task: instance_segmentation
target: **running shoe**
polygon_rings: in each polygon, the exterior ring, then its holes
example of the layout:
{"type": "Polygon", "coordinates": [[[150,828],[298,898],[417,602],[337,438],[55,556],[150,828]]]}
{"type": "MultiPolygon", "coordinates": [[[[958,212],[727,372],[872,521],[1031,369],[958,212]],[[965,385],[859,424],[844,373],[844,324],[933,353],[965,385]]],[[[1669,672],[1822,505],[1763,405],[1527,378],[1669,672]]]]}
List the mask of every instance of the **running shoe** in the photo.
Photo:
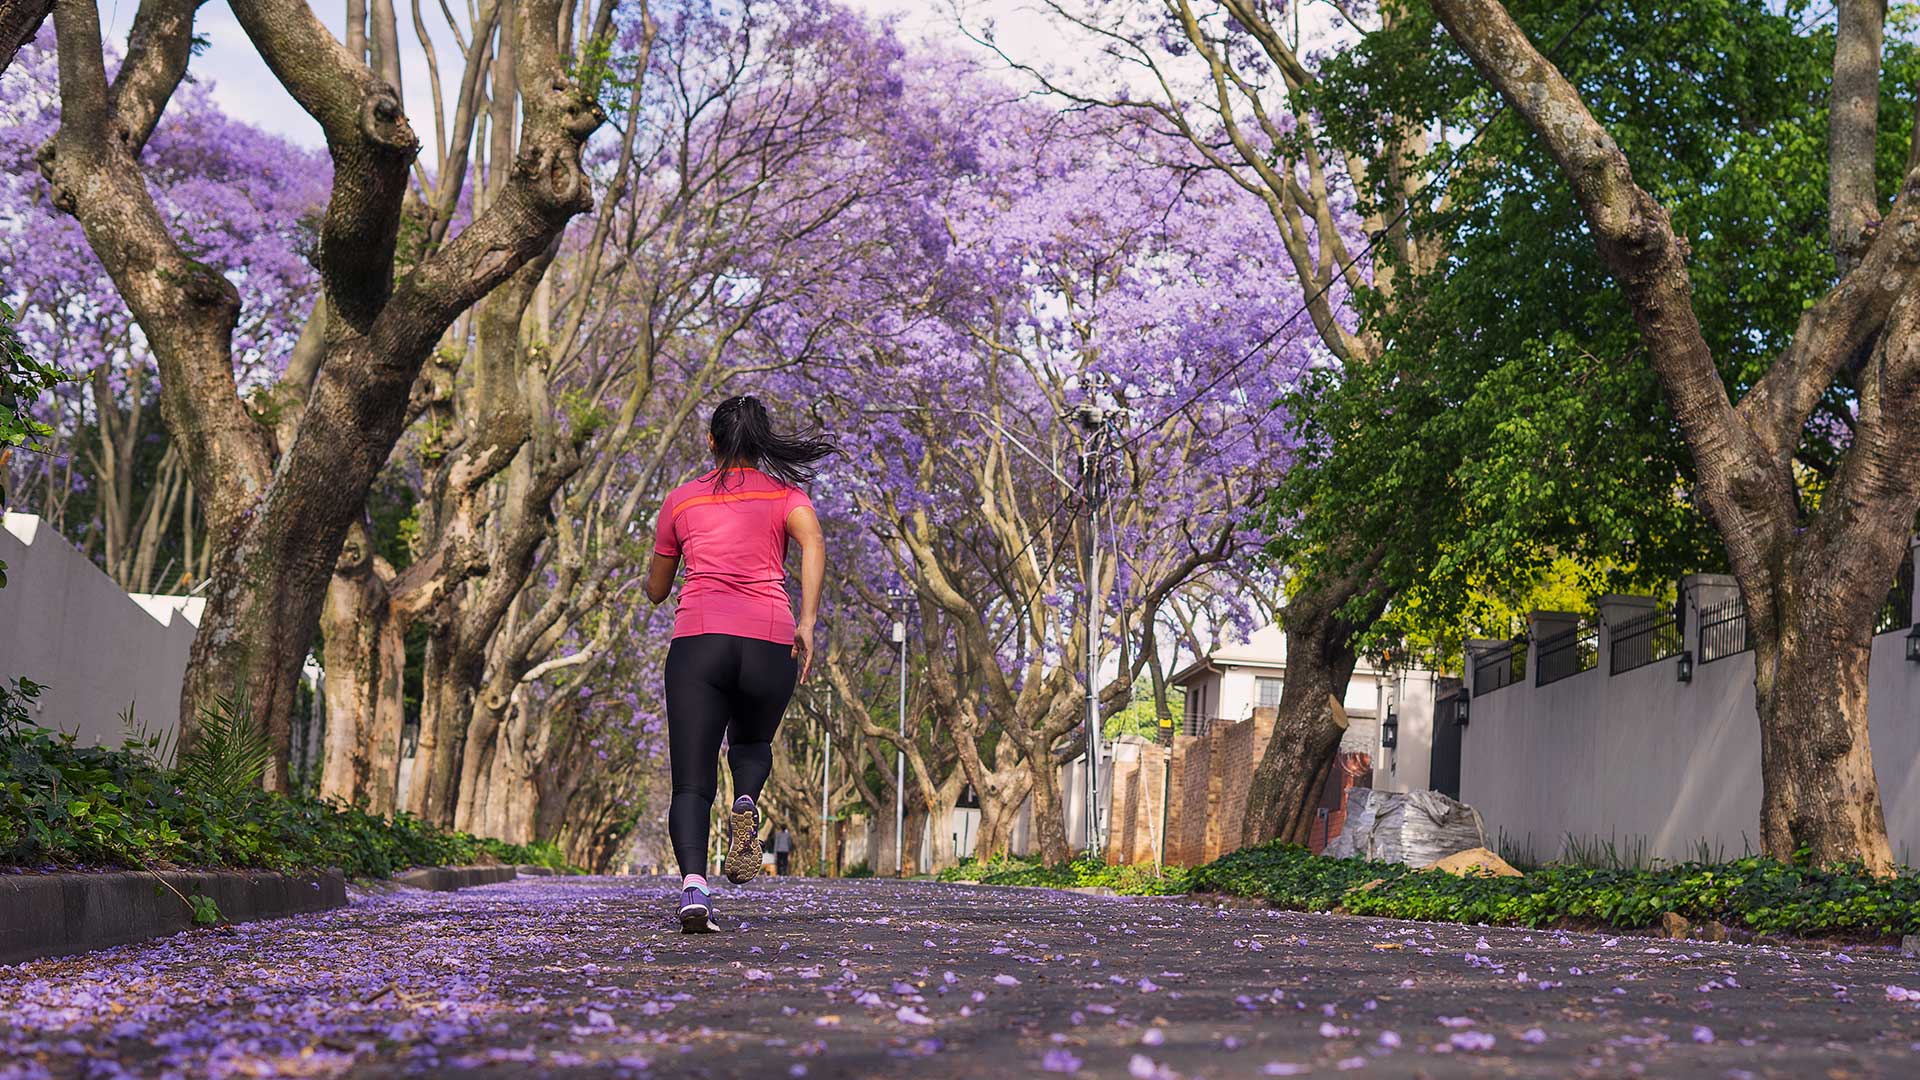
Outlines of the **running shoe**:
{"type": "Polygon", "coordinates": [[[751,797],[742,795],[733,805],[729,820],[729,841],[722,868],[727,879],[734,884],[743,884],[753,879],[762,870],[762,854],[758,831],[757,809],[751,797]]]}
{"type": "Polygon", "coordinates": [[[683,933],[694,934],[719,932],[712,920],[711,903],[707,893],[701,889],[693,886],[688,886],[682,890],[682,902],[679,912],[683,933]]]}

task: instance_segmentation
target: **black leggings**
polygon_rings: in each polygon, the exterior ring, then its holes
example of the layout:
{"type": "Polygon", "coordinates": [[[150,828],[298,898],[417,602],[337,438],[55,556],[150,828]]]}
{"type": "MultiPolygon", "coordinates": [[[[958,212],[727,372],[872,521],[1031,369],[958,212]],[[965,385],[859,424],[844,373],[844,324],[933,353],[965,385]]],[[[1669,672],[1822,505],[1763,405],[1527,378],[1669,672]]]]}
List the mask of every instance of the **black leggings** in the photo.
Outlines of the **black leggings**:
{"type": "Polygon", "coordinates": [[[789,645],[724,634],[704,634],[673,639],[664,668],[673,795],[668,820],[670,836],[682,874],[706,874],[710,811],[718,789],[718,755],[724,734],[735,793],[757,799],[773,768],[772,739],[797,681],[798,665],[789,645]]]}

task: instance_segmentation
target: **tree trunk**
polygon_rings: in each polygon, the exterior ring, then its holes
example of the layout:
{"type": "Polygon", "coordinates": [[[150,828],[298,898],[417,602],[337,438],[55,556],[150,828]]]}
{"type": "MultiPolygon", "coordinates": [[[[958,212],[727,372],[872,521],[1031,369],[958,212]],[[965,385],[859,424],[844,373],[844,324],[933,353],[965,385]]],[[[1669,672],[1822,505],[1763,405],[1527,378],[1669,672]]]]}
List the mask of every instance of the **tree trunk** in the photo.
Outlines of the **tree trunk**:
{"type": "Polygon", "coordinates": [[[1016,782],[998,786],[996,790],[990,790],[977,784],[975,789],[981,804],[981,819],[974,846],[974,858],[980,859],[1011,854],[1014,835],[1020,811],[1031,792],[1031,783],[1023,776],[1016,782]]]}
{"type": "Polygon", "coordinates": [[[1770,594],[1742,580],[1754,653],[1756,698],[1762,734],[1762,849],[1780,859],[1804,853],[1816,864],[1859,861],[1880,871],[1894,866],[1872,759],[1868,728],[1868,679],[1873,623],[1894,574],[1878,568],[1897,564],[1910,543],[1905,523],[1891,523],[1870,534],[1861,525],[1839,540],[1820,527],[1802,534],[1777,587],[1770,594]]]}
{"type": "Polygon", "coordinates": [[[325,748],[319,789],[321,796],[384,815],[395,809],[399,740],[404,718],[403,681],[405,661],[404,631],[389,599],[393,573],[373,552],[365,529],[357,526],[350,533],[329,586],[321,616],[325,678],[325,748]]]}
{"type": "Polygon", "coordinates": [[[1283,688],[1273,734],[1250,785],[1247,811],[1240,845],[1254,846],[1276,838],[1294,844],[1307,844],[1321,785],[1336,755],[1345,730],[1335,718],[1332,699],[1324,689],[1325,681],[1310,678],[1297,694],[1293,687],[1294,666],[1288,663],[1288,682],[1283,688]]]}
{"type": "Polygon", "coordinates": [[[929,810],[921,800],[910,798],[905,808],[904,841],[901,847],[903,865],[900,875],[904,877],[925,873],[923,847],[930,815],[929,810]]]}
{"type": "Polygon", "coordinates": [[[492,819],[485,803],[493,793],[493,782],[502,779],[502,773],[511,771],[498,740],[507,710],[506,695],[495,686],[488,686],[475,695],[468,717],[459,768],[454,817],[455,827],[467,831],[485,829],[492,819]]]}
{"type": "Polygon", "coordinates": [[[936,872],[958,864],[957,839],[952,827],[956,805],[966,782],[965,771],[956,767],[946,779],[931,791],[931,803],[927,816],[929,827],[929,840],[925,872],[936,872]]]}
{"type": "Polygon", "coordinates": [[[1802,628],[1790,628],[1779,642],[1755,648],[1756,681],[1761,729],[1763,794],[1761,833],[1764,850],[1779,857],[1803,851],[1817,864],[1856,860],[1874,868],[1894,865],[1870,751],[1867,724],[1868,649],[1809,638],[1802,628]]]}
{"type": "Polygon", "coordinates": [[[479,677],[474,659],[453,654],[451,635],[438,626],[428,638],[424,665],[420,725],[413,775],[405,809],[434,824],[451,827],[468,712],[479,677]]]}
{"type": "Polygon", "coordinates": [[[1026,771],[1031,779],[1033,837],[1043,865],[1053,867],[1065,865],[1072,857],[1065,830],[1064,810],[1059,779],[1059,768],[1049,752],[1029,755],[1026,771]]]}
{"type": "Polygon", "coordinates": [[[1356,661],[1351,642],[1357,626],[1334,615],[1354,593],[1361,579],[1356,576],[1320,589],[1302,590],[1288,606],[1282,620],[1286,636],[1286,663],[1274,730],[1251,781],[1240,844],[1249,848],[1276,838],[1304,845],[1311,828],[1319,790],[1345,732],[1344,714],[1335,712],[1344,696],[1356,661]]]}
{"type": "Polygon", "coordinates": [[[877,808],[868,820],[866,862],[875,877],[892,876],[896,871],[893,860],[894,813],[891,800],[884,808],[877,808]]]}

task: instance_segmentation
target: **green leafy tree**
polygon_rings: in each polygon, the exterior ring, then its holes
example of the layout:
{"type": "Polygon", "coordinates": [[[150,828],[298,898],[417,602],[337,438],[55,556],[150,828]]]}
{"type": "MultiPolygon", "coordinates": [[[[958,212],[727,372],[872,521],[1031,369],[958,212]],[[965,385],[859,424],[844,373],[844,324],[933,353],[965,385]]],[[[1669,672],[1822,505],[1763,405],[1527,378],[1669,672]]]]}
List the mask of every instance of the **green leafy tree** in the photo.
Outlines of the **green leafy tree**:
{"type": "Polygon", "coordinates": [[[1762,844],[1768,855],[1859,862],[1882,874],[1893,867],[1867,732],[1867,669],[1874,625],[1920,505],[1920,208],[1920,149],[1911,142],[1912,52],[1897,39],[1889,46],[1885,0],[1841,0],[1833,24],[1781,34],[1754,16],[1741,33],[1715,32],[1689,4],[1673,27],[1678,55],[1700,57],[1698,97],[1722,115],[1717,124],[1670,125],[1660,139],[1636,143],[1614,102],[1651,98],[1642,74],[1669,66],[1664,53],[1629,51],[1590,79],[1542,54],[1532,38],[1552,39],[1544,21],[1491,0],[1432,0],[1446,30],[1532,133],[1529,144],[1549,158],[1537,171],[1563,185],[1615,290],[1593,294],[1616,297],[1638,331],[1633,366],[1656,378],[1673,422],[1650,433],[1686,459],[1689,495],[1717,533],[1746,605],[1762,746],[1762,844]],[[1745,251],[1691,217],[1688,208],[1718,202],[1752,225],[1745,251]],[[1731,150],[1710,174],[1663,182],[1675,153],[1715,142],[1731,150]],[[1773,125],[1741,113],[1786,81],[1804,81],[1785,95],[1803,104],[1773,125]],[[1727,334],[1728,307],[1752,309],[1753,321],[1727,334]],[[1701,257],[1719,243],[1725,259],[1701,257]]]}
{"type": "MultiPolygon", "coordinates": [[[[1310,565],[1343,528],[1389,542],[1382,573],[1395,584],[1395,605],[1377,629],[1444,659],[1456,657],[1461,636],[1504,636],[1530,605],[1586,608],[1603,591],[1665,592],[1679,573],[1725,566],[1724,553],[1689,499],[1693,467],[1653,372],[1641,359],[1640,336],[1547,152],[1443,42],[1428,12],[1415,8],[1331,63],[1321,85],[1333,140],[1366,144],[1396,138],[1395,126],[1453,132],[1420,168],[1441,181],[1406,214],[1405,227],[1448,256],[1428,272],[1401,277],[1399,302],[1369,306],[1368,320],[1390,344],[1378,361],[1349,363],[1308,385],[1297,407],[1317,459],[1278,494],[1282,557],[1310,565]]],[[[1703,297],[1701,323],[1730,384],[1750,383],[1791,335],[1808,289],[1832,264],[1824,243],[1823,145],[1806,134],[1824,124],[1824,78],[1832,40],[1798,32],[1795,18],[1751,0],[1644,0],[1605,7],[1536,0],[1521,6],[1569,76],[1590,85],[1615,137],[1693,239],[1691,263],[1703,297]],[[1631,83],[1613,77],[1623,64],[1639,73],[1631,83]]],[[[1798,459],[1816,476],[1829,473],[1847,429],[1847,394],[1824,396],[1798,459]]],[[[1904,155],[1911,120],[1888,125],[1882,148],[1890,184],[1904,155]]],[[[1888,57],[1888,93],[1920,75],[1913,49],[1901,46],[1888,57]]]]}
{"type": "Polygon", "coordinates": [[[0,301],[0,449],[29,444],[50,432],[45,424],[35,419],[31,409],[39,396],[63,380],[62,374],[55,368],[30,356],[23,347],[14,327],[15,313],[4,301],[0,301]]]}
{"type": "MultiPolygon", "coordinates": [[[[14,327],[14,311],[0,300],[0,507],[6,504],[6,463],[11,448],[19,446],[33,447],[34,441],[49,433],[47,426],[34,418],[32,407],[39,396],[64,378],[58,370],[33,358],[22,346],[14,327]]],[[[0,560],[0,588],[6,585],[6,563],[0,560]]]]}

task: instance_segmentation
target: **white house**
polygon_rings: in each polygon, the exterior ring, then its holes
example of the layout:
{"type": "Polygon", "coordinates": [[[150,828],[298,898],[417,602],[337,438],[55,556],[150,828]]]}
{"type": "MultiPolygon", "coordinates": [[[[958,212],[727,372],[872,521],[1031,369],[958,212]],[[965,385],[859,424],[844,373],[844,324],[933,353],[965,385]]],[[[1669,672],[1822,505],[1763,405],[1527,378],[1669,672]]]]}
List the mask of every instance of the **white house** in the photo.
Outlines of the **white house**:
{"type": "MultiPolygon", "coordinates": [[[[1373,787],[1395,791],[1421,790],[1429,786],[1434,706],[1440,674],[1424,668],[1393,665],[1386,670],[1362,658],[1348,684],[1343,704],[1349,725],[1341,747],[1342,751],[1368,753],[1374,765],[1373,787]],[[1384,720],[1392,717],[1393,747],[1385,746],[1384,720]]],[[[1256,707],[1278,706],[1284,682],[1287,640],[1277,623],[1255,632],[1248,641],[1227,644],[1175,673],[1170,681],[1185,692],[1184,732],[1200,734],[1217,722],[1235,722],[1251,718],[1256,707]]]]}

